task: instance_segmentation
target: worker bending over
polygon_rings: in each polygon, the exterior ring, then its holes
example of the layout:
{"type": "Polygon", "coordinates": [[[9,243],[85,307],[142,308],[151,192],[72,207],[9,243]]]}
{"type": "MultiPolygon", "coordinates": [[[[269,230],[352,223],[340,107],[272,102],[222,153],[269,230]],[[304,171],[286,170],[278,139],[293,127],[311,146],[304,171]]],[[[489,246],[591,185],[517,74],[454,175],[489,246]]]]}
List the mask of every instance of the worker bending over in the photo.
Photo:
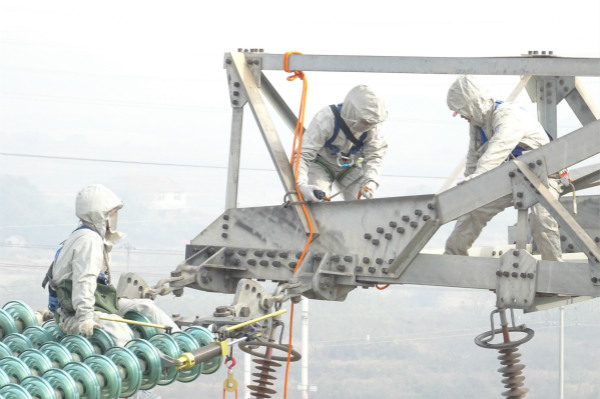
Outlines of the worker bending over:
{"type": "MultiPolygon", "coordinates": [[[[471,76],[460,76],[450,87],[447,98],[447,103],[454,116],[459,115],[468,121],[470,138],[465,173],[465,182],[496,167],[509,160],[519,156],[524,151],[533,150],[550,142],[549,135],[538,121],[517,104],[495,101],[478,84],[471,76]]],[[[445,244],[445,254],[465,255],[489,220],[512,204],[512,197],[504,197],[458,218],[455,227],[445,244]]],[[[541,204],[537,203],[530,208],[529,225],[532,236],[543,260],[561,260],[562,255],[557,222],[541,204]]],[[[560,196],[561,186],[558,176],[549,176],[548,181],[549,190],[557,200],[560,196]]]]}

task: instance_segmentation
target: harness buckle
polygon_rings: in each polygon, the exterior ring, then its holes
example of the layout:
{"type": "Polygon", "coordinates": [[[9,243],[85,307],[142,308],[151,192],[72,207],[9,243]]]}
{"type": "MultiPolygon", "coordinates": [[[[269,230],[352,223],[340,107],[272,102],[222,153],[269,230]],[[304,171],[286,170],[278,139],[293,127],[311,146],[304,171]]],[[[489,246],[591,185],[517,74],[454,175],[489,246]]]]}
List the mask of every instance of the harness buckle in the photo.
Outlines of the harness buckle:
{"type": "Polygon", "coordinates": [[[354,165],[356,161],[355,156],[354,154],[344,154],[340,152],[337,157],[336,162],[337,160],[337,165],[341,167],[350,167],[354,165]]]}

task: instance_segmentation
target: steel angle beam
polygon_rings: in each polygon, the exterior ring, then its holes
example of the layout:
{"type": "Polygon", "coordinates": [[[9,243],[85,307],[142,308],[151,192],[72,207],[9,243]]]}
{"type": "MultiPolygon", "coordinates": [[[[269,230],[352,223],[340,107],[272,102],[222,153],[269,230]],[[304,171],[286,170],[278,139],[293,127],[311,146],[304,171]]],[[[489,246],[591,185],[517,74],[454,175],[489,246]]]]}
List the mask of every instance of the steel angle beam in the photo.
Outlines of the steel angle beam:
{"type": "Polygon", "coordinates": [[[237,207],[237,203],[240,171],[240,162],[242,142],[243,111],[243,107],[234,107],[232,110],[232,123],[230,139],[230,143],[228,167],[228,175],[226,189],[225,209],[233,208],[237,207]]]}
{"type": "MultiPolygon", "coordinates": [[[[600,287],[592,283],[589,277],[589,267],[586,263],[565,261],[559,262],[537,260],[535,265],[528,261],[526,266],[528,271],[518,271],[518,277],[512,277],[514,267],[511,259],[503,261],[507,263],[503,267],[501,258],[437,255],[420,253],[413,261],[410,267],[398,279],[391,276],[371,276],[366,273],[357,273],[356,282],[362,284],[401,284],[438,286],[473,289],[497,290],[502,279],[523,279],[527,285],[534,281],[536,295],[552,295],[585,296],[596,297],[600,296],[600,287]],[[534,272],[533,279],[526,275],[534,272]],[[504,276],[504,271],[509,271],[509,276],[504,276]],[[525,277],[521,277],[522,272],[526,272],[525,277]]],[[[512,252],[504,255],[514,256],[512,252]]],[[[518,253],[526,254],[525,250],[518,253]]]]}
{"type": "Polygon", "coordinates": [[[596,106],[578,78],[575,78],[575,88],[568,93],[565,98],[567,102],[583,126],[596,120],[600,119],[600,111],[597,106],[596,106]]]}
{"type": "Polygon", "coordinates": [[[272,105],[275,110],[290,129],[293,133],[295,131],[297,122],[297,117],[288,105],[279,94],[269,80],[264,74],[261,74],[261,91],[265,97],[272,105]]]}
{"type": "MultiPolygon", "coordinates": [[[[508,162],[453,188],[438,194],[436,198],[436,206],[440,223],[443,224],[453,220],[471,211],[512,193],[512,186],[509,178],[510,174],[514,174],[515,166],[512,162],[508,162]]],[[[548,174],[552,174],[600,153],[600,121],[595,121],[577,130],[559,138],[535,150],[529,152],[519,157],[520,161],[526,164],[537,164],[537,160],[543,160],[548,174]]]]}
{"type": "Polygon", "coordinates": [[[600,181],[600,163],[582,167],[569,169],[569,174],[572,180],[572,182],[576,190],[580,190],[596,184],[600,181]]]}
{"type": "MultiPolygon", "coordinates": [[[[554,56],[486,57],[425,57],[403,56],[367,56],[345,55],[319,55],[291,54],[288,60],[290,70],[335,72],[403,73],[432,74],[510,75],[570,76],[600,76],[600,58],[571,58],[554,56]]],[[[251,60],[255,59],[260,61],[263,70],[283,70],[284,54],[248,53],[247,57],[251,60]]]]}
{"type": "MultiPolygon", "coordinates": [[[[320,231],[320,235],[312,241],[310,248],[311,252],[326,253],[334,253],[342,256],[356,254],[373,262],[377,259],[384,259],[386,265],[409,245],[425,226],[427,221],[437,219],[437,213],[433,203],[434,195],[421,195],[417,196],[384,198],[355,201],[338,201],[312,204],[313,222],[320,231]]],[[[194,245],[204,245],[274,249],[302,250],[307,242],[297,214],[290,207],[278,206],[232,209],[227,211],[190,242],[194,245]]]]}
{"type": "Polygon", "coordinates": [[[520,161],[513,161],[516,165],[530,183],[538,196],[539,200],[558,222],[562,229],[568,232],[569,236],[574,240],[579,248],[583,251],[584,255],[588,257],[591,277],[591,281],[595,284],[600,284],[600,250],[595,243],[586,232],[560,203],[559,201],[555,199],[546,187],[535,174],[531,171],[527,165],[520,161]]]}
{"type": "MultiPolygon", "coordinates": [[[[295,181],[290,162],[277,133],[274,125],[270,117],[252,72],[249,67],[244,53],[230,53],[231,60],[244,90],[258,126],[266,143],[267,148],[284,187],[285,191],[289,196],[293,202],[298,202],[299,198],[296,192],[295,185],[295,181]]],[[[310,230],[308,221],[300,205],[296,204],[291,207],[297,214],[303,227],[304,232],[308,233],[310,230]]],[[[306,209],[311,219],[310,209],[306,209]]],[[[314,233],[318,235],[318,230],[313,229],[314,233]]]]}

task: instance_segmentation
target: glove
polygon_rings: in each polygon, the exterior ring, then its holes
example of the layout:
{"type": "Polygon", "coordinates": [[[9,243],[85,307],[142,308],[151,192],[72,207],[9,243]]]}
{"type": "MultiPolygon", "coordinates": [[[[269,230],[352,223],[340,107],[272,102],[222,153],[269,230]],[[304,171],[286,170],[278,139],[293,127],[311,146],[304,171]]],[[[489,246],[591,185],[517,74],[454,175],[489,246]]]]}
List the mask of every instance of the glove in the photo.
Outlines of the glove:
{"type": "Polygon", "coordinates": [[[361,196],[367,199],[370,199],[374,197],[374,193],[377,188],[378,188],[378,184],[372,180],[370,180],[361,186],[361,187],[359,192],[361,196]]]}
{"type": "Polygon", "coordinates": [[[87,337],[91,337],[93,334],[95,326],[97,328],[102,328],[100,324],[96,323],[93,319],[89,319],[84,321],[79,325],[79,333],[86,336],[87,337]]]}
{"type": "Polygon", "coordinates": [[[326,199],[326,193],[317,186],[313,185],[303,185],[299,187],[304,201],[320,202],[326,199]]]}

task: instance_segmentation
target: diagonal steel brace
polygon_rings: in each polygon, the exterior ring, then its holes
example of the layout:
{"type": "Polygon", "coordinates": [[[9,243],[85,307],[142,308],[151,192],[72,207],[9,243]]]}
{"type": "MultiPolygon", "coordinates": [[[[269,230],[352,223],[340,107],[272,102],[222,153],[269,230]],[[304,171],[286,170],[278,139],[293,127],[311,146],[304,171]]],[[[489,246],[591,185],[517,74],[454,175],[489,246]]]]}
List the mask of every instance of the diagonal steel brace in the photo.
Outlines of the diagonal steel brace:
{"type": "Polygon", "coordinates": [[[535,192],[540,202],[552,215],[559,223],[562,229],[566,230],[576,244],[588,258],[589,262],[592,282],[596,285],[600,285],[600,250],[592,239],[563,206],[559,201],[554,198],[548,188],[544,185],[540,179],[525,163],[517,160],[513,161],[531,185],[531,190],[535,192]]]}

